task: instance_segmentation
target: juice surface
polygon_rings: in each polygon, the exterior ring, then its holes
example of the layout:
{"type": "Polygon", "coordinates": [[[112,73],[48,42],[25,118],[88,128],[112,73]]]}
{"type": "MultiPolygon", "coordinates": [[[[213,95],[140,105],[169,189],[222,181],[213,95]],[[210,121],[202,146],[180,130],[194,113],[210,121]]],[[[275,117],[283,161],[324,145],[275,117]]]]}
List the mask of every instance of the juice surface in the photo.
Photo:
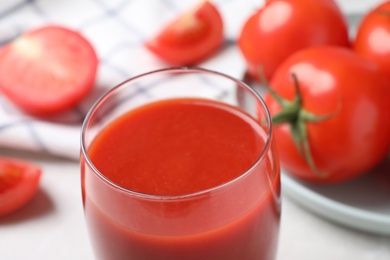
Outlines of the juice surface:
{"type": "Polygon", "coordinates": [[[176,195],[192,193],[203,190],[228,182],[246,171],[255,161],[260,154],[264,146],[264,138],[259,135],[259,128],[251,118],[233,107],[212,101],[188,99],[175,99],[166,101],[156,102],[129,112],[107,127],[94,142],[89,151],[90,158],[100,172],[114,182],[127,189],[149,194],[168,195],[176,195]]]}
{"type": "MultiPolygon", "coordinates": [[[[271,156],[272,150],[262,161],[243,176],[217,190],[198,195],[191,199],[163,200],[146,199],[128,194],[103,182],[86,163],[84,157],[81,158],[84,211],[92,242],[97,259],[112,260],[130,259],[135,260],[220,260],[272,260],[275,256],[280,219],[280,175],[278,161],[271,156]]],[[[249,169],[260,155],[265,145],[266,133],[254,119],[240,110],[218,102],[198,99],[173,99],[150,104],[127,113],[110,124],[99,133],[88,149],[88,153],[92,162],[101,173],[121,187],[143,193],[157,195],[183,195],[205,190],[231,181],[249,169]]]]}

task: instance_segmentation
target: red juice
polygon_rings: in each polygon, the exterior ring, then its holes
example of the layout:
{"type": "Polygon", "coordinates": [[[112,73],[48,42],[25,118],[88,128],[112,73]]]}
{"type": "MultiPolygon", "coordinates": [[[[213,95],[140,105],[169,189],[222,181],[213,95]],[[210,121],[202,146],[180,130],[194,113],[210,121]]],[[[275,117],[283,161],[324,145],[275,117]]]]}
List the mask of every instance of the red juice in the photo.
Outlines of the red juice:
{"type": "Polygon", "coordinates": [[[91,240],[98,259],[124,259],[145,260],[174,259],[269,260],[274,258],[277,244],[280,216],[280,177],[278,162],[274,160],[272,146],[267,152],[263,152],[267,138],[265,131],[255,119],[234,107],[214,101],[199,99],[173,99],[152,103],[131,111],[113,121],[98,134],[88,149],[88,154],[91,161],[102,175],[93,174],[93,169],[86,164],[85,157],[81,157],[83,198],[86,221],[89,228],[91,240]]]}

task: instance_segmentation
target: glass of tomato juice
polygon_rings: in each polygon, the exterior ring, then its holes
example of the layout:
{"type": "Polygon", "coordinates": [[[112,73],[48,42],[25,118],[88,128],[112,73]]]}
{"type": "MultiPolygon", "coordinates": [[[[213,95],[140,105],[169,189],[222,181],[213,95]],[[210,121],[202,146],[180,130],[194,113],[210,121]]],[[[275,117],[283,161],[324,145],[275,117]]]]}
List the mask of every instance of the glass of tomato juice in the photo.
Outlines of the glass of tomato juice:
{"type": "Polygon", "coordinates": [[[280,222],[280,168],[272,136],[272,127],[269,113],[261,97],[243,82],[221,73],[200,68],[184,67],[157,70],[134,77],[111,89],[94,104],[83,122],[81,138],[81,182],[85,219],[96,259],[169,260],[197,259],[202,260],[269,260],[275,258],[280,222]],[[234,94],[237,87],[241,89],[238,101],[234,94]]]}

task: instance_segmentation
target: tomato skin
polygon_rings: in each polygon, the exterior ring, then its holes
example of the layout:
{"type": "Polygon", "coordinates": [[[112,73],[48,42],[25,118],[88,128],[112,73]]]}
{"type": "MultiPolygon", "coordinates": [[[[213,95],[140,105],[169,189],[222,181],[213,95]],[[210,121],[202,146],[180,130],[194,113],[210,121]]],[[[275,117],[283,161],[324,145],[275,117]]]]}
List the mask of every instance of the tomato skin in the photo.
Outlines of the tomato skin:
{"type": "Polygon", "coordinates": [[[355,52],[376,62],[377,62],[384,71],[390,78],[390,5],[390,1],[387,1],[366,14],[363,19],[358,28],[353,47],[355,52]]]}
{"type": "Polygon", "coordinates": [[[321,45],[332,45],[349,46],[349,40],[347,24],[339,8],[333,0],[274,0],[267,2],[245,22],[238,40],[239,47],[246,61],[248,69],[248,73],[255,79],[259,80],[259,67],[263,67],[262,68],[266,77],[270,78],[276,69],[288,56],[301,49],[312,46],[321,45]]]}
{"type": "Polygon", "coordinates": [[[92,90],[97,72],[98,62],[98,57],[92,45],[78,32],[61,26],[53,25],[47,25],[26,32],[12,42],[4,46],[0,51],[0,91],[11,101],[26,113],[38,116],[44,116],[51,115],[63,112],[72,108],[76,105],[92,90]]]}
{"type": "Polygon", "coordinates": [[[170,23],[165,26],[158,34],[151,39],[145,42],[145,46],[153,53],[166,62],[176,66],[189,65],[194,65],[204,60],[216,52],[222,44],[224,40],[223,29],[224,31],[223,21],[219,10],[212,4],[208,1],[204,1],[200,4],[187,12],[182,14],[170,23]]]}
{"type": "MultiPolygon", "coordinates": [[[[292,100],[295,95],[295,88],[291,78],[291,72],[297,76],[301,91],[304,109],[317,115],[324,115],[335,114],[331,118],[318,122],[310,122],[306,123],[311,152],[314,161],[319,170],[326,174],[326,177],[320,177],[314,173],[299,153],[292,138],[290,124],[274,125],[274,132],[282,166],[290,175],[309,181],[321,183],[331,183],[347,181],[363,174],[377,164],[385,157],[390,145],[390,108],[389,104],[390,96],[390,81],[380,70],[377,64],[373,63],[345,48],[328,46],[321,46],[306,49],[298,52],[289,57],[276,71],[270,83],[271,87],[280,95],[287,100],[292,100]]],[[[281,107],[268,93],[264,98],[272,116],[280,112],[281,107]]]]}
{"type": "Polygon", "coordinates": [[[29,201],[30,201],[35,194],[38,188],[42,172],[38,166],[34,165],[29,162],[5,157],[0,157],[0,217],[11,213],[25,205],[29,201]]]}

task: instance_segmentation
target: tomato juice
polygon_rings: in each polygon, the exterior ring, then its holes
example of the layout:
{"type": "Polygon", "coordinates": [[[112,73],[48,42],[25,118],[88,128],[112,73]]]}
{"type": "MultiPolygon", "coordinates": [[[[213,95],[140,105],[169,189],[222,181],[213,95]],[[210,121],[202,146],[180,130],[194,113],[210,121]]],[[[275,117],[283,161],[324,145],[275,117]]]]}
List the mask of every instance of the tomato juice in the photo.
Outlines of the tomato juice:
{"type": "Polygon", "coordinates": [[[81,156],[83,199],[85,215],[96,257],[100,259],[125,259],[144,260],[174,259],[269,260],[275,257],[280,218],[280,171],[278,161],[274,159],[272,144],[267,143],[267,132],[254,118],[232,106],[218,102],[204,99],[181,98],[155,102],[130,111],[111,122],[97,134],[87,150],[90,161],[96,169],[87,164],[87,158],[81,156]]]}

